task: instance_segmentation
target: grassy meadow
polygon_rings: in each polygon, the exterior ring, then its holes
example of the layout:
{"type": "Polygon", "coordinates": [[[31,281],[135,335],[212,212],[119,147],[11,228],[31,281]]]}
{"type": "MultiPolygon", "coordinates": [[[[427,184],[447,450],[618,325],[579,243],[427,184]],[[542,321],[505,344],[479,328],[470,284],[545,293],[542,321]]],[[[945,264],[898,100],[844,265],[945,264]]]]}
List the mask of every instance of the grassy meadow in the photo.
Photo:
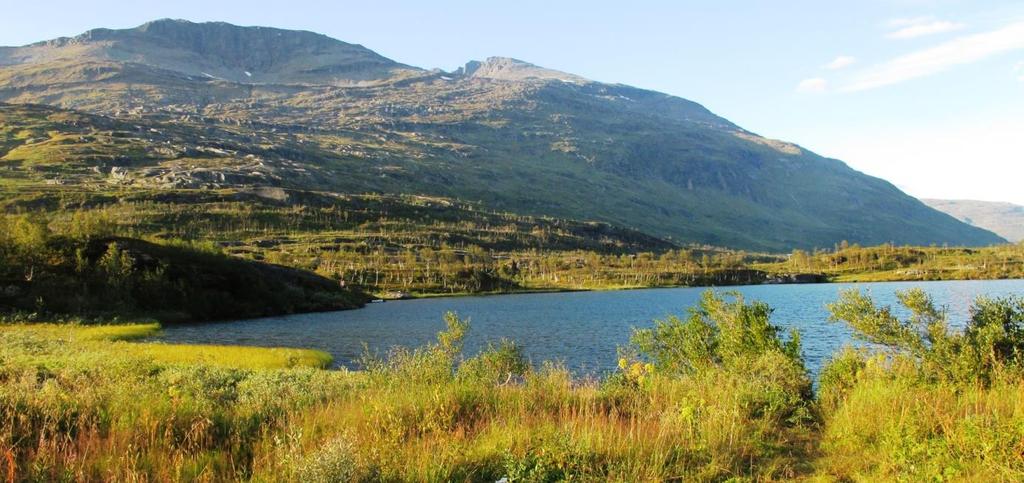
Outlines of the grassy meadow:
{"type": "Polygon", "coordinates": [[[462,353],[462,341],[472,325],[451,313],[435,343],[364,358],[361,371],[325,370],[321,353],[291,349],[230,348],[168,345],[137,341],[159,329],[156,325],[7,324],[0,329],[0,473],[18,481],[498,481],[610,480],[615,481],[1014,481],[1023,478],[1024,382],[1020,352],[1024,345],[1024,300],[978,300],[964,331],[951,330],[945,315],[921,292],[905,292],[900,299],[913,315],[901,320],[860,293],[847,293],[830,308],[836,323],[848,323],[874,350],[850,348],[834,356],[814,385],[801,359],[799,333],[784,333],[771,323],[768,305],[710,292],[688,313],[637,330],[620,352],[619,370],[601,379],[577,380],[556,364],[529,365],[514,341],[501,341],[475,356],[462,353]]]}

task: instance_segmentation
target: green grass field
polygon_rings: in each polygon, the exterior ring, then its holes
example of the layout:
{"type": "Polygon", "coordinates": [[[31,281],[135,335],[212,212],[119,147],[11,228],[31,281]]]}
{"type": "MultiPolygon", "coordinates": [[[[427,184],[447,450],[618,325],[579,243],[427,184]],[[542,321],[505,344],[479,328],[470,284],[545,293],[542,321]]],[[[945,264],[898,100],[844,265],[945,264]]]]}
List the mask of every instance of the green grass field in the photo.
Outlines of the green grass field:
{"type": "Polygon", "coordinates": [[[318,350],[290,348],[272,348],[208,345],[169,344],[136,341],[157,335],[160,329],[159,324],[80,325],[28,323],[0,325],[0,336],[6,340],[37,341],[41,343],[67,346],[72,351],[86,352],[95,355],[135,358],[145,362],[168,364],[202,365],[251,369],[272,369],[306,367],[325,368],[330,366],[332,359],[330,355],[318,350]]]}

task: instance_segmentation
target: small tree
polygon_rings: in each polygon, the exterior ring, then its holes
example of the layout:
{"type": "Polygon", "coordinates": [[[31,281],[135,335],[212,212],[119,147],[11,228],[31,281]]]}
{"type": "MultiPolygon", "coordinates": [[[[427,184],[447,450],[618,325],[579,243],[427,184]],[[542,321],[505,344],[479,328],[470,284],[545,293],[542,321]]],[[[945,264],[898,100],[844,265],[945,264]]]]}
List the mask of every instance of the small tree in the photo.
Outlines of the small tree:
{"type": "Polygon", "coordinates": [[[846,322],[854,331],[855,336],[865,341],[885,347],[899,355],[908,356],[919,364],[926,377],[956,382],[972,382],[989,383],[997,370],[1011,366],[1019,367],[1024,349],[1024,299],[1016,297],[998,299],[980,298],[973,304],[970,318],[961,332],[949,327],[947,311],[936,307],[932,298],[920,288],[896,293],[898,300],[911,314],[907,319],[901,319],[895,315],[890,307],[878,307],[872,298],[855,290],[843,292],[838,302],[829,305],[831,320],[846,322]]]}
{"type": "Polygon", "coordinates": [[[777,353],[803,368],[799,333],[793,329],[787,341],[781,337],[782,329],[770,322],[771,308],[763,302],[746,303],[740,294],[730,293],[731,301],[717,295],[711,290],[703,294],[698,306],[690,309],[689,318],[684,321],[674,316],[662,321],[657,321],[652,328],[635,330],[631,338],[632,347],[641,356],[649,360],[659,372],[683,375],[701,371],[708,368],[733,366],[768,353],[777,353]]]}
{"type": "Polygon", "coordinates": [[[740,399],[744,416],[776,424],[801,424],[811,419],[812,385],[802,359],[799,334],[794,329],[788,338],[782,338],[782,329],[769,321],[772,309],[763,302],[746,303],[738,292],[722,297],[708,290],[686,320],[673,317],[655,323],[653,328],[634,330],[630,348],[638,359],[620,359],[620,372],[610,380],[609,388],[623,387],[634,389],[653,388],[669,380],[692,380],[698,386],[726,381],[738,384],[735,396],[740,399]]]}
{"type": "Polygon", "coordinates": [[[50,231],[45,220],[33,217],[19,216],[7,220],[6,226],[2,227],[6,230],[5,243],[8,257],[13,257],[13,266],[20,266],[22,270],[21,276],[27,281],[31,282],[37,273],[47,261],[50,252],[47,245],[50,235],[50,231]]]}
{"type": "Polygon", "coordinates": [[[131,276],[134,269],[134,261],[130,254],[124,250],[116,243],[111,243],[97,265],[102,274],[105,276],[107,285],[117,290],[124,290],[128,288],[131,276]]]}
{"type": "Polygon", "coordinates": [[[110,243],[104,255],[97,261],[94,274],[96,281],[108,304],[117,306],[122,309],[135,309],[133,296],[134,282],[134,258],[117,243],[110,243]]]}

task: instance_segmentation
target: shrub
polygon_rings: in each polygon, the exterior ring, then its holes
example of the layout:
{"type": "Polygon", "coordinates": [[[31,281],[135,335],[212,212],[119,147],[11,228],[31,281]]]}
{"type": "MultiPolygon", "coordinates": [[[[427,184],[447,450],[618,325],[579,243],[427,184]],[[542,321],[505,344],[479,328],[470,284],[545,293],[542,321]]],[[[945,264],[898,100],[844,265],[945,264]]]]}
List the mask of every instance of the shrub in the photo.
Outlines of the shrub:
{"type": "Polygon", "coordinates": [[[458,371],[458,375],[464,379],[490,384],[498,384],[502,385],[521,380],[530,368],[521,346],[510,340],[502,339],[497,344],[489,343],[487,348],[478,355],[463,362],[458,371]]]}
{"type": "Polygon", "coordinates": [[[352,481],[356,474],[356,462],[353,455],[354,451],[353,446],[347,437],[336,437],[326,442],[300,460],[293,463],[293,470],[297,481],[312,483],[331,483],[352,481]]]}
{"type": "Polygon", "coordinates": [[[666,428],[677,428],[690,444],[676,456],[695,468],[696,479],[717,480],[738,474],[755,474],[768,478],[793,474],[797,455],[804,450],[800,444],[814,419],[812,385],[801,356],[799,334],[793,330],[788,338],[781,337],[782,329],[770,322],[771,309],[762,302],[747,303],[737,294],[720,296],[708,290],[686,320],[673,317],[655,323],[654,327],[635,330],[617,373],[605,385],[605,395],[616,411],[633,412],[638,417],[649,417],[650,412],[659,413],[666,428]]]}
{"type": "Polygon", "coordinates": [[[854,331],[856,337],[885,348],[894,353],[907,356],[918,363],[924,377],[956,383],[976,383],[989,384],[998,368],[1019,368],[1024,347],[1024,299],[1017,297],[994,299],[981,298],[972,305],[971,315],[963,330],[951,330],[946,311],[936,307],[931,297],[920,288],[896,293],[900,304],[910,312],[910,317],[902,320],[894,314],[891,307],[878,307],[870,297],[855,290],[843,292],[838,302],[829,305],[832,320],[846,322],[854,331]]]}
{"type": "Polygon", "coordinates": [[[711,290],[703,294],[698,306],[690,309],[689,318],[685,321],[674,316],[662,321],[656,321],[653,328],[635,330],[631,338],[631,351],[640,357],[651,362],[658,372],[673,375],[686,375],[717,367],[725,368],[747,366],[754,359],[766,354],[779,354],[786,363],[803,368],[799,334],[795,329],[791,331],[787,341],[780,336],[782,329],[769,321],[772,309],[763,302],[745,303],[741,295],[734,293],[730,294],[731,301],[717,295],[711,290]]]}
{"type": "Polygon", "coordinates": [[[211,247],[195,244],[169,242],[153,243],[131,238],[106,238],[75,232],[75,237],[52,234],[45,223],[31,218],[0,216],[0,312],[22,311],[35,312],[52,318],[70,316],[110,318],[114,316],[157,316],[165,322],[243,318],[285,313],[356,307],[364,301],[363,295],[341,287],[337,282],[306,272],[249,261],[218,253],[211,247]]]}
{"type": "Polygon", "coordinates": [[[400,347],[391,349],[386,358],[381,358],[367,352],[364,353],[361,364],[381,381],[391,381],[400,380],[422,382],[442,382],[451,380],[461,359],[463,344],[470,328],[469,320],[461,319],[453,312],[448,312],[443,316],[447,328],[437,334],[437,343],[431,343],[419,348],[411,349],[400,347]]]}

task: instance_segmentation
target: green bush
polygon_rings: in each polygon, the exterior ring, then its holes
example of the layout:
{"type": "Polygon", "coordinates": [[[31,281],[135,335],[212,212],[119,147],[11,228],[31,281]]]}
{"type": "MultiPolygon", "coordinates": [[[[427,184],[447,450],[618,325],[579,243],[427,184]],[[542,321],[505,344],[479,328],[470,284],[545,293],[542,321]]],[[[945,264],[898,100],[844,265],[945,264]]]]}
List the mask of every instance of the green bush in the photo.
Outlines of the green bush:
{"type": "Polygon", "coordinates": [[[430,343],[418,348],[397,347],[390,350],[386,357],[382,358],[368,352],[364,353],[361,364],[365,369],[379,380],[398,380],[439,383],[449,381],[454,377],[456,369],[461,361],[463,344],[470,328],[469,320],[460,319],[454,312],[447,312],[444,316],[446,329],[437,333],[437,343],[430,343]]]}
{"type": "Polygon", "coordinates": [[[699,443],[698,447],[678,456],[701,470],[694,473],[699,480],[721,480],[732,474],[785,475],[795,470],[794,460],[804,449],[799,442],[815,422],[811,380],[802,360],[799,335],[795,330],[783,339],[782,329],[770,322],[771,308],[762,302],[746,303],[739,294],[718,295],[708,290],[686,320],[673,317],[655,323],[654,327],[635,330],[620,362],[620,371],[609,378],[603,390],[610,403],[618,411],[635,412],[639,418],[651,411],[652,399],[668,404],[661,416],[668,426],[685,428],[688,437],[699,443]]]}
{"type": "Polygon", "coordinates": [[[520,381],[531,368],[523,352],[523,348],[511,340],[503,339],[496,344],[490,342],[487,348],[478,355],[463,362],[458,371],[458,376],[464,379],[489,384],[506,384],[520,381]]]}
{"type": "Polygon", "coordinates": [[[691,374],[714,367],[732,367],[749,365],[752,360],[766,354],[779,354],[786,363],[803,369],[799,332],[792,330],[787,341],[780,336],[782,329],[770,322],[771,308],[763,302],[745,303],[741,295],[734,293],[728,295],[732,300],[717,295],[711,290],[703,294],[698,306],[691,308],[689,318],[684,321],[674,316],[662,321],[656,321],[653,328],[635,330],[631,338],[631,350],[644,359],[650,361],[659,372],[675,375],[691,374]]]}
{"type": "Polygon", "coordinates": [[[993,375],[1000,368],[1020,368],[1024,347],[1024,299],[1017,297],[994,299],[981,298],[972,305],[970,318],[962,330],[951,329],[946,311],[936,307],[931,297],[920,288],[896,293],[900,303],[911,315],[902,320],[894,314],[891,307],[878,307],[870,297],[854,290],[843,292],[838,302],[829,305],[832,320],[847,322],[858,338],[884,347],[895,353],[908,356],[918,363],[923,376],[931,379],[960,384],[991,383],[993,375]]]}
{"type": "Polygon", "coordinates": [[[354,450],[350,441],[344,437],[336,437],[319,446],[317,450],[297,461],[293,462],[293,470],[296,481],[311,483],[335,483],[352,481],[356,474],[356,463],[353,454],[354,450]]]}

